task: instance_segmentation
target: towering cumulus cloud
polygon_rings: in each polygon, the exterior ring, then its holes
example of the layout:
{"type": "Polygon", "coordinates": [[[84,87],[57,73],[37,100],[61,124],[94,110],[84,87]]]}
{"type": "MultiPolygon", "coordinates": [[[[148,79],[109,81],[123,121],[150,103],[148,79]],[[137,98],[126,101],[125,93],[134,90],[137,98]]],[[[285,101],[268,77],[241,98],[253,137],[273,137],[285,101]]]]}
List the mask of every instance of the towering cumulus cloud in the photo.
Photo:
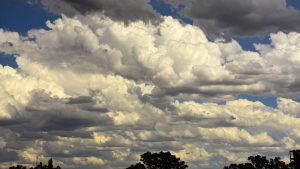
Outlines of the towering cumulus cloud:
{"type": "MultiPolygon", "coordinates": [[[[298,147],[300,123],[297,112],[300,104],[290,99],[299,95],[300,60],[297,56],[300,51],[300,33],[276,33],[271,35],[271,45],[256,45],[257,52],[244,51],[236,41],[226,43],[209,41],[201,29],[195,26],[185,25],[170,17],[164,17],[158,26],[138,21],[125,24],[97,13],[73,17],[64,16],[52,23],[47,22],[48,29],[32,30],[25,36],[0,29],[0,51],[16,57],[18,69],[0,66],[0,134],[0,144],[1,168],[5,168],[13,163],[34,164],[38,156],[41,161],[53,156],[63,168],[125,168],[138,159],[139,155],[147,151],[171,151],[189,164],[191,168],[221,168],[225,164],[245,158],[249,155],[258,153],[268,155],[276,154],[284,157],[289,149],[298,147]],[[261,103],[234,99],[234,94],[245,93],[279,96],[277,108],[270,108],[261,103]],[[227,101],[221,105],[213,102],[217,100],[227,101]],[[206,101],[200,104],[199,100],[206,101]]],[[[75,7],[76,0],[69,4],[75,7]]]]}

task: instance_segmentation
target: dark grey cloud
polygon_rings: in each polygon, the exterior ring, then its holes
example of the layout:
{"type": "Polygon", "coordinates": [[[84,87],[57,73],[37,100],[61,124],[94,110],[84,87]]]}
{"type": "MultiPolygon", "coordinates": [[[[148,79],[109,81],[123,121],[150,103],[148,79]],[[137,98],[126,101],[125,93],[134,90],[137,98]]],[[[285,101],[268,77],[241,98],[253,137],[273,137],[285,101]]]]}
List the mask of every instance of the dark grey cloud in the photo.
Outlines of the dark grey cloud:
{"type": "Polygon", "coordinates": [[[81,97],[64,100],[52,98],[46,94],[39,92],[37,92],[32,99],[24,111],[28,111],[28,121],[22,126],[32,130],[57,131],[61,131],[72,130],[79,128],[98,125],[107,125],[112,123],[110,119],[102,112],[92,111],[87,111],[81,108],[82,105],[84,109],[85,105],[91,104],[91,105],[87,107],[92,107],[93,101],[91,97],[81,97]]]}
{"type": "Polygon", "coordinates": [[[195,25],[198,25],[205,30],[207,34],[213,37],[226,36],[224,37],[241,36],[250,36],[263,35],[267,33],[281,31],[295,31],[299,32],[300,28],[299,24],[300,20],[300,12],[287,4],[286,0],[210,0],[191,0],[187,1],[181,0],[161,0],[171,4],[175,7],[179,4],[181,4],[185,7],[180,11],[182,16],[192,19],[195,25]]]}
{"type": "MultiPolygon", "coordinates": [[[[236,36],[262,36],[272,32],[284,31],[289,32],[294,31],[299,32],[300,28],[299,24],[300,18],[300,11],[291,6],[288,6],[286,0],[246,0],[242,1],[238,0],[192,0],[188,1],[182,0],[157,0],[169,4],[174,7],[174,11],[180,11],[179,15],[185,18],[190,18],[194,24],[202,28],[210,38],[223,37],[229,39],[236,36]],[[178,5],[182,5],[183,9],[179,10],[178,5]]],[[[160,14],[157,13],[149,3],[150,0],[125,0],[121,1],[115,0],[87,0],[83,1],[79,0],[40,0],[47,9],[52,12],[69,16],[82,15],[93,13],[101,13],[113,19],[127,22],[139,20],[148,21],[156,21],[160,20],[160,14]]]]}
{"type": "Polygon", "coordinates": [[[47,9],[53,12],[60,14],[62,13],[68,16],[73,16],[79,14],[87,14],[96,12],[100,12],[113,19],[125,21],[143,20],[145,21],[152,20],[156,20],[159,18],[159,14],[155,12],[149,3],[149,0],[121,0],[123,1],[115,0],[83,0],[85,1],[79,0],[42,0],[42,2],[47,9]]]}
{"type": "Polygon", "coordinates": [[[0,162],[8,162],[15,161],[19,159],[17,153],[13,151],[9,151],[5,149],[3,150],[0,149],[0,162]]]}
{"type": "MultiPolygon", "coordinates": [[[[13,142],[12,140],[30,141],[38,139],[52,141],[57,140],[57,136],[63,137],[84,138],[91,138],[92,133],[84,130],[83,129],[87,127],[98,126],[105,126],[112,125],[112,121],[105,113],[102,109],[93,109],[94,100],[90,97],[84,96],[76,97],[68,99],[61,99],[53,98],[46,94],[40,91],[36,91],[26,107],[18,111],[20,112],[11,119],[3,120],[0,123],[0,132],[6,133],[2,137],[10,141],[7,145],[8,147],[19,149],[20,143],[18,142],[13,142]],[[18,135],[13,135],[13,133],[18,133],[18,135]],[[94,110],[89,111],[90,109],[94,110]]],[[[20,147],[24,149],[24,146],[20,147]]]]}

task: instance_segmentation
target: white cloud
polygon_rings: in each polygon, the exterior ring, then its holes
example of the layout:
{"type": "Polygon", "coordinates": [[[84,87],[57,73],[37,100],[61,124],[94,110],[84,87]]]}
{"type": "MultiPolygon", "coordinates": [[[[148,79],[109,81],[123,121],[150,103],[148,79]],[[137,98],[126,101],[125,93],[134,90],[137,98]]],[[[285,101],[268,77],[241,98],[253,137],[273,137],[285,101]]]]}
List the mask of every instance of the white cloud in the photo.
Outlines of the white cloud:
{"type": "Polygon", "coordinates": [[[82,166],[87,166],[91,165],[102,166],[105,164],[104,160],[100,159],[101,158],[93,157],[94,156],[90,157],[82,158],[78,157],[74,157],[73,160],[75,164],[78,164],[82,166]]]}
{"type": "Polygon", "coordinates": [[[94,132],[93,135],[95,142],[99,144],[103,144],[111,140],[111,138],[107,136],[103,135],[100,135],[94,132]]]}
{"type": "Polygon", "coordinates": [[[291,115],[291,116],[299,118],[300,116],[299,112],[300,108],[300,103],[297,102],[290,99],[282,98],[278,98],[277,104],[278,102],[278,108],[286,114],[291,115]]]}
{"type": "Polygon", "coordinates": [[[0,138],[0,149],[3,149],[6,145],[6,144],[5,140],[1,137],[0,138]]]}
{"type": "Polygon", "coordinates": [[[299,49],[297,33],[283,34],[285,33],[272,34],[272,45],[257,45],[258,52],[243,51],[236,41],[225,43],[209,41],[200,28],[183,24],[167,16],[159,26],[137,22],[126,24],[97,15],[89,15],[76,18],[63,17],[52,23],[47,23],[49,30],[32,30],[27,37],[21,37],[16,33],[0,31],[0,51],[17,55],[18,68],[0,67],[0,114],[1,128],[4,132],[2,148],[11,150],[18,153],[20,162],[28,163],[33,161],[35,156],[48,157],[55,156],[61,164],[72,168],[75,164],[113,168],[123,168],[133,163],[139,155],[147,151],[171,151],[190,163],[192,168],[207,168],[222,167],[223,163],[221,159],[231,162],[238,158],[256,154],[277,153],[283,154],[293,147],[298,147],[300,121],[297,114],[300,104],[290,99],[299,95],[297,84],[299,68],[296,55],[299,49]],[[241,92],[256,94],[271,94],[288,97],[278,99],[278,108],[270,108],[259,102],[233,99],[235,94],[241,92]],[[199,99],[207,100],[228,99],[224,105],[213,103],[198,103],[199,99]],[[181,102],[175,100],[186,100],[181,102]]]}
{"type": "Polygon", "coordinates": [[[210,160],[210,159],[212,155],[208,153],[205,149],[201,148],[198,147],[192,144],[188,144],[184,146],[184,149],[177,152],[174,152],[174,155],[178,157],[182,160],[187,162],[198,161],[201,159],[201,161],[205,161],[210,160]]]}
{"type": "MultiPolygon", "coordinates": [[[[109,75],[116,74],[125,78],[152,84],[167,94],[174,95],[182,93],[193,93],[208,96],[222,96],[241,92],[275,94],[286,96],[297,96],[292,90],[296,90],[298,66],[296,54],[299,47],[290,45],[279,53],[279,48],[272,48],[278,44],[288,43],[282,37],[290,38],[291,44],[296,44],[298,33],[287,35],[280,33],[272,35],[273,45],[257,45],[258,52],[243,51],[237,42],[233,41],[229,43],[213,42],[208,41],[202,30],[194,26],[181,24],[177,21],[169,17],[165,17],[161,25],[155,26],[141,22],[133,22],[128,25],[102,17],[90,16],[75,18],[64,17],[52,23],[46,23],[51,30],[31,30],[28,37],[36,39],[35,41],[23,40],[12,40],[13,47],[2,47],[2,51],[14,51],[21,55],[17,60],[21,69],[36,76],[36,72],[26,64],[34,65],[34,61],[57,71],[67,70],[81,74],[89,73],[109,75]],[[277,59],[287,56],[294,67],[286,69],[285,62],[277,59]],[[291,86],[288,91],[284,90],[287,86],[291,86]],[[285,49],[288,53],[282,53],[285,49]],[[279,55],[276,60],[275,55],[279,55]]],[[[8,37],[13,33],[2,32],[8,37]]]]}

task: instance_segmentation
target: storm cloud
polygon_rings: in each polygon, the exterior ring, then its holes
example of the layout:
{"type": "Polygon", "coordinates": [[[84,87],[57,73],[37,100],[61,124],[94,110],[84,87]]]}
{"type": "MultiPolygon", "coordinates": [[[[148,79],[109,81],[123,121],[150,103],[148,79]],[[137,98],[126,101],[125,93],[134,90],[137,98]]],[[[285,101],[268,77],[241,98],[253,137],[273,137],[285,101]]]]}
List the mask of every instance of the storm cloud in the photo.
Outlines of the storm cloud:
{"type": "MultiPolygon", "coordinates": [[[[174,12],[183,18],[187,18],[192,20],[194,25],[199,26],[207,34],[209,38],[214,39],[220,37],[225,38],[227,41],[233,37],[266,36],[270,33],[274,33],[279,31],[288,32],[299,32],[300,11],[292,6],[288,5],[286,0],[246,0],[242,1],[236,0],[192,0],[188,1],[180,0],[156,0],[156,1],[170,5],[174,12]]],[[[138,1],[130,0],[121,1],[107,0],[89,0],[85,1],[73,0],[41,0],[47,10],[60,14],[64,14],[68,16],[75,16],[80,14],[84,15],[97,12],[105,15],[113,19],[129,22],[138,20],[149,21],[156,23],[161,22],[161,15],[155,11],[151,5],[149,0],[142,0],[138,1]]]]}
{"type": "Polygon", "coordinates": [[[160,1],[173,5],[175,9],[179,5],[183,6],[180,12],[182,16],[193,20],[194,24],[199,26],[211,37],[223,37],[228,38],[240,36],[264,36],[270,33],[281,31],[289,32],[293,31],[298,32],[300,31],[300,27],[298,23],[300,22],[300,11],[297,9],[287,4],[286,0],[242,0],[244,1],[236,0],[192,0],[188,1],[180,0],[162,0],[160,1]]]}
{"type": "Polygon", "coordinates": [[[64,14],[68,16],[74,16],[79,14],[83,14],[83,15],[96,12],[101,13],[113,19],[124,21],[134,21],[138,20],[151,21],[159,20],[160,16],[151,6],[149,3],[149,0],[124,0],[120,1],[116,0],[70,0],[40,0],[46,8],[51,11],[60,14],[64,14]]]}

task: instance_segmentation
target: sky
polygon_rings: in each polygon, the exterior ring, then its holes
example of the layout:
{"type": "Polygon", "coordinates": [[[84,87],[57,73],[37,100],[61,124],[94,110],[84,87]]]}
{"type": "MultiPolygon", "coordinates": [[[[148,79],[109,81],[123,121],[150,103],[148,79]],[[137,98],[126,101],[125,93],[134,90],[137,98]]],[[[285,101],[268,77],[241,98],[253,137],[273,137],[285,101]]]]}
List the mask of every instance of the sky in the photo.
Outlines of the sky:
{"type": "Polygon", "coordinates": [[[137,162],[141,153],[148,152],[169,151],[184,160],[191,169],[217,169],[234,162],[243,162],[251,155],[279,156],[288,163],[288,151],[300,148],[300,121],[299,117],[300,103],[300,32],[300,3],[295,0],[192,0],[188,1],[180,0],[85,0],[1,0],[0,6],[0,169],[17,164],[34,165],[37,160],[45,162],[52,157],[55,163],[64,168],[72,169],[83,168],[92,169],[97,168],[114,169],[125,168],[137,162]]]}

